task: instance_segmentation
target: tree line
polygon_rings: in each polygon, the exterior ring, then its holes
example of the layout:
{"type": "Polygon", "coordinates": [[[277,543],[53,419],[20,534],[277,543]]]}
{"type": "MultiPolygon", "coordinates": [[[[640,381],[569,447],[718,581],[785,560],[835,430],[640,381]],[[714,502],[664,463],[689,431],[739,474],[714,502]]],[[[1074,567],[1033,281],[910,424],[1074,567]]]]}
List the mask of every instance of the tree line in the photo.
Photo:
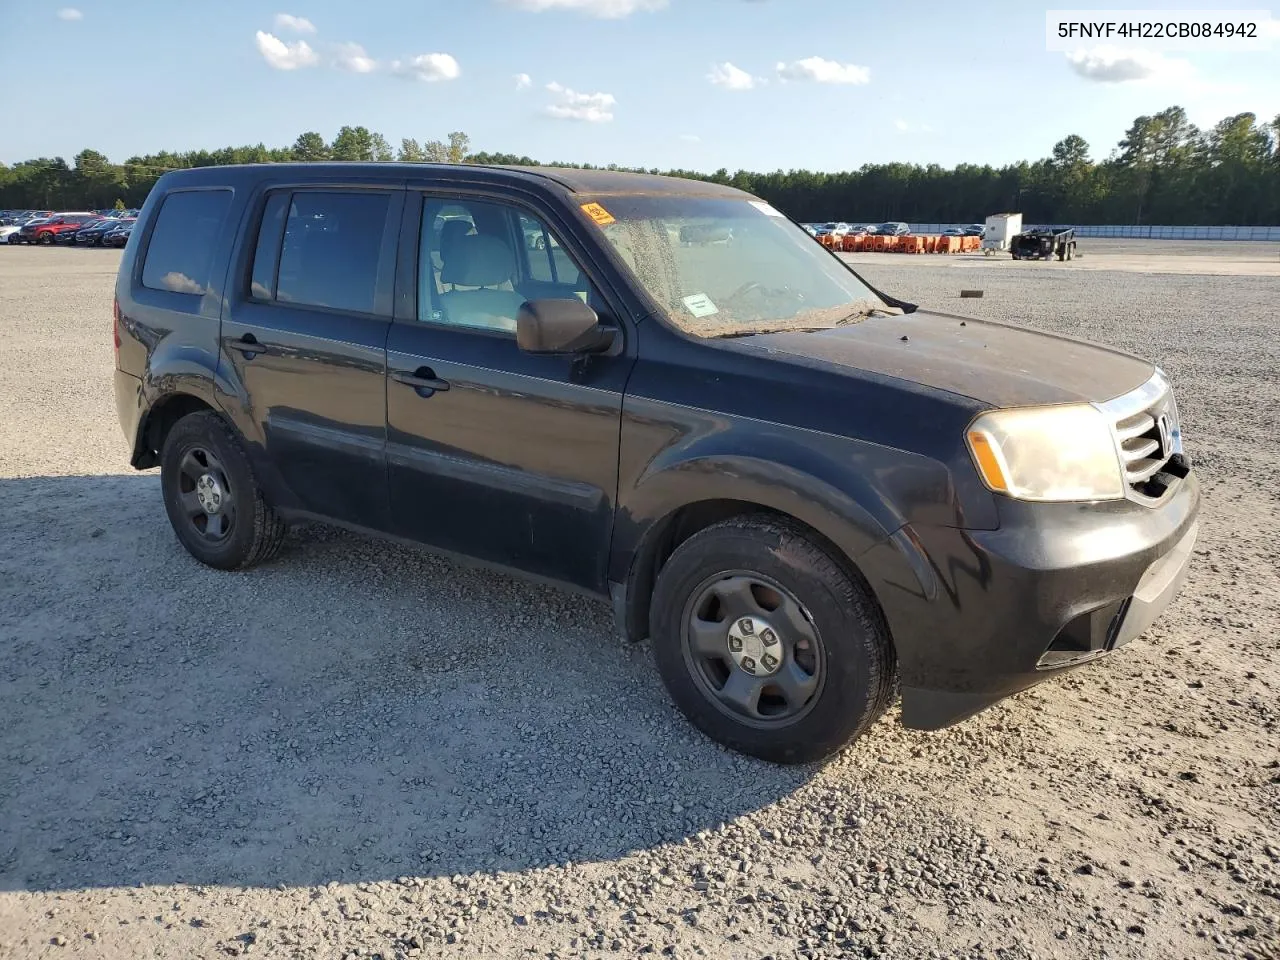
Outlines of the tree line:
{"type": "MultiPolygon", "coordinates": [[[[1235,225],[1280,224],[1280,116],[1265,124],[1250,112],[1230,116],[1204,131],[1191,123],[1180,106],[1137,118],[1105,159],[1094,160],[1089,143],[1076,134],[1061,139],[1046,158],[1001,166],[961,164],[949,169],[936,164],[869,164],[844,172],[794,170],[765,173],[740,171],[646,170],[729,184],[762,197],[798,221],[897,220],[912,222],[971,222],[996,212],[1019,211],[1032,223],[1235,225]]],[[[404,139],[397,150],[380,134],[362,126],[343,126],[331,142],[315,131],[303,133],[288,147],[249,146],[140,155],[115,164],[98,151],[84,149],[69,162],[60,157],[34,159],[0,167],[0,209],[100,209],[120,205],[139,208],[159,176],[170,170],[219,164],[323,160],[493,163],[539,165],[528,156],[471,151],[467,134],[455,131],[445,140],[404,139]]],[[[562,163],[554,165],[588,168],[592,165],[562,163]]]]}

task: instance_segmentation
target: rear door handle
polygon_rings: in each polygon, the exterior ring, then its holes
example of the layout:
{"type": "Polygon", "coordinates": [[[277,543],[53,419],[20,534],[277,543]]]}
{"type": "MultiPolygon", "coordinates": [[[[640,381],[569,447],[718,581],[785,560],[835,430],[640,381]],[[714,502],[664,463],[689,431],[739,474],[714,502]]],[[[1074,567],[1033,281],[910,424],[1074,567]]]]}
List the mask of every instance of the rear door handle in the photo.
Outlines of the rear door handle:
{"type": "Polygon", "coordinates": [[[428,397],[438,391],[448,391],[450,384],[446,381],[435,377],[434,371],[427,367],[420,367],[412,373],[399,371],[392,373],[392,378],[398,382],[415,388],[421,396],[428,397]]]}

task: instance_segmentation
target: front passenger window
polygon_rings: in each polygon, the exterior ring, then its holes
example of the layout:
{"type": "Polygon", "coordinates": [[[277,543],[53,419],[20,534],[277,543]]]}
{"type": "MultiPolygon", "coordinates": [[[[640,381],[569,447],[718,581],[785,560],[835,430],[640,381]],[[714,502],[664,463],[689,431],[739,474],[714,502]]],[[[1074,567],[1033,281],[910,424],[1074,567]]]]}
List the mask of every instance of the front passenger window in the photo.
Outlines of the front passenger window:
{"type": "Polygon", "coordinates": [[[426,199],[420,232],[418,320],[515,335],[517,313],[527,300],[555,297],[588,297],[587,280],[543,221],[514,207],[487,201],[451,200],[447,202],[426,199]]]}

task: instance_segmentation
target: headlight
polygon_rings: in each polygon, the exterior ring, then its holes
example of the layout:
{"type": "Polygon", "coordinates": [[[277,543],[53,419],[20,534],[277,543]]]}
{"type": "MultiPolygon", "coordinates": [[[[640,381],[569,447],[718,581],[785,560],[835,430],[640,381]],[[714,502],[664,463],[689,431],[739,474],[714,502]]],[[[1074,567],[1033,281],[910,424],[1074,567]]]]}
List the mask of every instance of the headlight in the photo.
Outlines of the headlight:
{"type": "Polygon", "coordinates": [[[1090,404],[1066,405],[996,410],[978,416],[967,431],[967,442],[980,475],[990,489],[1021,500],[1040,501],[1082,501],[1121,499],[1124,495],[1123,477],[1111,429],[1104,415],[1090,404]]]}

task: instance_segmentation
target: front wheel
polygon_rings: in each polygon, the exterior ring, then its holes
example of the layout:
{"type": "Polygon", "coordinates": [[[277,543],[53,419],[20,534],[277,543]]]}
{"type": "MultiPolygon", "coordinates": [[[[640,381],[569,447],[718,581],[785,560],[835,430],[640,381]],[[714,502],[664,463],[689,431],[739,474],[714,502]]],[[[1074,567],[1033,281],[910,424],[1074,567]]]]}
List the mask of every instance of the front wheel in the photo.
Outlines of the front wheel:
{"type": "Polygon", "coordinates": [[[271,558],[281,546],[287,527],[264,497],[253,473],[252,465],[239,440],[225,421],[211,411],[190,414],[174,425],[166,439],[161,456],[161,486],[166,511],[179,541],[197,560],[219,569],[243,569],[271,558]]]}
{"type": "Polygon", "coordinates": [[[40,245],[51,245],[53,242],[53,234],[49,232],[45,232],[37,235],[36,242],[40,245]]]}
{"type": "Polygon", "coordinates": [[[866,731],[890,704],[896,690],[896,662],[884,617],[866,587],[804,533],[787,522],[760,516],[731,519],[706,528],[680,545],[660,571],[652,600],[650,618],[654,655],[667,691],[686,716],[708,736],[740,752],[783,764],[823,760],[866,731]]]}

